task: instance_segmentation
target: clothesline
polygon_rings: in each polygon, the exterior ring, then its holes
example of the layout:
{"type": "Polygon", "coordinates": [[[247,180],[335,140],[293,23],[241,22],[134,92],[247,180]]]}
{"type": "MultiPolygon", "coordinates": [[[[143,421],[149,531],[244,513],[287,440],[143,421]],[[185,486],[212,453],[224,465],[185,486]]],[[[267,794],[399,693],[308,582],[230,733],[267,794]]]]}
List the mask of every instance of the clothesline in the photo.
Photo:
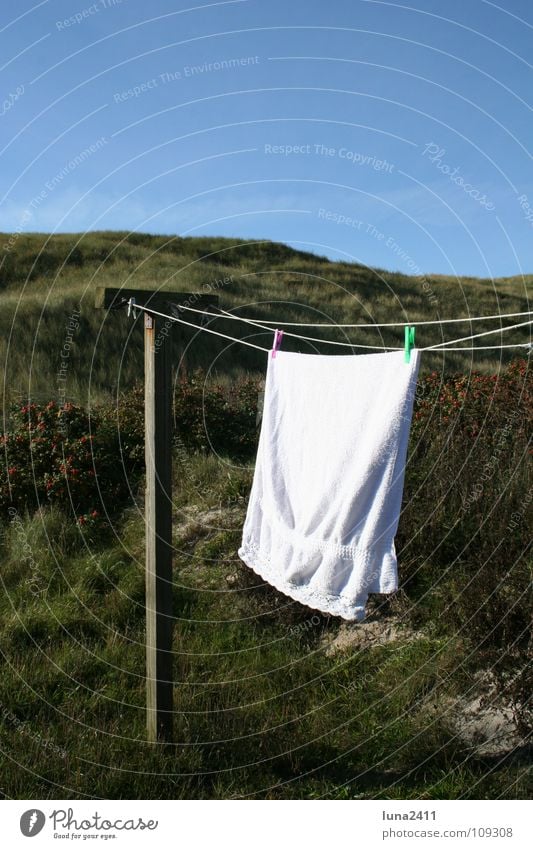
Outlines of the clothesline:
{"type": "MultiPolygon", "coordinates": [[[[459,348],[440,348],[440,346],[451,345],[459,341],[466,341],[493,333],[502,332],[533,324],[533,319],[525,322],[505,328],[499,328],[472,336],[443,343],[438,343],[438,346],[428,346],[417,350],[437,352],[440,350],[449,351],[496,350],[511,348],[528,347],[531,343],[518,343],[489,346],[463,346],[459,348]]],[[[128,300],[128,306],[134,310],[138,309],[195,329],[204,332],[235,342],[239,343],[263,352],[268,353],[271,349],[218,331],[186,321],[180,318],[157,311],[151,308],[135,303],[133,297],[128,300]]],[[[404,347],[368,345],[363,345],[355,343],[330,343],[346,347],[388,351],[403,350],[404,347]]],[[[308,337],[301,337],[294,334],[286,334],[308,341],[327,342],[328,340],[317,339],[313,340],[308,337]]],[[[263,328],[265,332],[272,333],[272,328],[263,328]]],[[[216,318],[223,317],[216,314],[211,314],[216,318]]],[[[206,314],[201,310],[194,310],[201,313],[206,314]]],[[[262,325],[254,325],[260,328],[262,325]]]]}
{"type": "Polygon", "coordinates": [[[351,329],[398,327],[402,327],[408,324],[416,324],[417,327],[424,326],[494,320],[533,315],[533,310],[514,313],[492,315],[488,316],[476,316],[460,318],[410,322],[406,320],[401,322],[385,323],[342,324],[329,322],[325,323],[291,322],[279,320],[255,319],[236,315],[219,307],[220,312],[215,313],[195,308],[181,303],[178,308],[215,318],[229,318],[247,323],[261,322],[263,324],[283,327],[290,326],[317,328],[324,327],[328,328],[351,329]]]}
{"type": "MultiPolygon", "coordinates": [[[[458,342],[467,341],[497,333],[501,333],[516,329],[533,324],[533,319],[506,327],[502,328],[498,328],[476,334],[475,335],[462,337],[458,339],[445,342],[438,343],[434,345],[419,349],[422,350],[434,350],[437,348],[444,348],[444,347],[458,342]]],[[[530,343],[521,343],[526,345],[530,343]]]]}
{"type": "MultiPolygon", "coordinates": [[[[439,343],[419,350],[424,350],[435,349],[441,345],[446,346],[459,342],[466,341],[494,333],[503,332],[533,323],[533,318],[527,321],[504,328],[498,328],[484,333],[476,334],[447,342],[439,343]]],[[[344,347],[357,347],[369,349],[381,348],[383,346],[361,345],[363,344],[352,345],[352,343],[333,341],[335,340],[324,340],[319,338],[304,336],[287,331],[284,331],[284,335],[304,341],[308,341],[333,345],[344,347]]],[[[272,333],[270,328],[259,322],[249,319],[244,319],[238,318],[248,324],[272,333]]],[[[221,315],[214,317],[229,318],[233,318],[233,314],[221,309],[221,315]]],[[[390,346],[387,350],[402,350],[390,346]]],[[[181,309],[181,305],[176,308],[181,309]]],[[[531,313],[526,314],[531,315],[531,313]]]]}

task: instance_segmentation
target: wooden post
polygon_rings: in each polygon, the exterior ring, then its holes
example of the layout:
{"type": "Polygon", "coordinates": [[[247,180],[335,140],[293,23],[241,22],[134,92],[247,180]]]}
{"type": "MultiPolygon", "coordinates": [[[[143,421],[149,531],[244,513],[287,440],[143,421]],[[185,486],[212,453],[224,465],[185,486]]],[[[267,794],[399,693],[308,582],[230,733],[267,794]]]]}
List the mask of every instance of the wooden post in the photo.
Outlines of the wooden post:
{"type": "Polygon", "coordinates": [[[145,452],[146,474],[145,505],[146,547],[146,675],[147,697],[147,732],[149,741],[172,741],[173,709],[172,638],[173,597],[172,588],[172,481],[171,471],[172,397],[171,349],[169,329],[164,319],[144,312],[145,384],[145,452]]]}
{"type": "MultiPolygon", "coordinates": [[[[145,366],[145,451],[146,473],[145,509],[146,545],[146,670],[147,734],[149,742],[168,742],[172,740],[173,716],[173,667],[172,636],[173,626],[172,535],[172,329],[174,322],[143,310],[145,366]]],[[[151,307],[155,312],[170,313],[170,304],[184,304],[200,309],[218,304],[218,297],[207,295],[99,288],[96,295],[96,307],[116,308],[125,304],[133,296],[137,305],[151,307]]],[[[184,320],[194,322],[194,313],[184,314],[184,320]]]]}

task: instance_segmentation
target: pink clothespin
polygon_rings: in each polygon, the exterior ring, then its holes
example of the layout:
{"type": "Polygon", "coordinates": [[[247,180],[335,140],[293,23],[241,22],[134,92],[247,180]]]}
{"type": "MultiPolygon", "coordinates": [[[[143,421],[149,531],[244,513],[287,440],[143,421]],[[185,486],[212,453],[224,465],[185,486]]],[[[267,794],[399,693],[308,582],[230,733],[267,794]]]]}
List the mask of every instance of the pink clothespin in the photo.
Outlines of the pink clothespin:
{"type": "Polygon", "coordinates": [[[279,349],[283,335],[283,331],[276,329],[274,339],[272,351],[272,358],[275,358],[277,350],[279,349]]]}

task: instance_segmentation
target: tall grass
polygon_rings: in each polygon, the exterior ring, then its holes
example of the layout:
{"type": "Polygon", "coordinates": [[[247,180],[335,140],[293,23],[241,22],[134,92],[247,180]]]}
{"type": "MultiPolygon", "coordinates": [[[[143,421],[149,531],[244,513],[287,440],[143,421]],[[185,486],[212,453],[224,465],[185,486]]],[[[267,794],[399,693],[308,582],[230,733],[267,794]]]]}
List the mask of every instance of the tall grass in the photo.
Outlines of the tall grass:
{"type": "MultiPolygon", "coordinates": [[[[298,605],[258,582],[236,560],[239,512],[205,515],[205,504],[197,501],[196,530],[192,531],[181,507],[176,513],[174,674],[175,678],[175,746],[153,747],[144,742],[144,636],[142,526],[133,510],[118,529],[121,544],[85,547],[88,541],[72,528],[66,533],[62,517],[50,509],[7,529],[3,544],[0,646],[3,658],[0,692],[3,751],[3,793],[12,798],[250,798],[433,798],[528,797],[528,778],[524,763],[479,757],[456,737],[448,721],[445,698],[469,690],[468,678],[475,665],[471,658],[464,663],[464,637],[428,633],[417,640],[349,651],[330,658],[325,652],[339,625],[298,605]]],[[[207,478],[224,500],[225,466],[198,458],[190,458],[199,480],[207,478]]],[[[188,512],[195,506],[188,494],[188,512]]]]}

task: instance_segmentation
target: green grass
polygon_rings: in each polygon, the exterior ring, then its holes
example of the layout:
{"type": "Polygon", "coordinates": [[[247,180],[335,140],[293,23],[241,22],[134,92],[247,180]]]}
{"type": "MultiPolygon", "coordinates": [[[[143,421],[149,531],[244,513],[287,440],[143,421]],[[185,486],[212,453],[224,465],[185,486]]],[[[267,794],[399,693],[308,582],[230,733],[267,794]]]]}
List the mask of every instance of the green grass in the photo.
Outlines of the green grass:
{"type": "Polygon", "coordinates": [[[479,659],[468,652],[468,640],[454,629],[433,628],[436,601],[419,639],[328,655],[325,650],[339,629],[339,620],[321,616],[275,592],[241,564],[236,555],[245,504],[236,493],[249,487],[251,470],[213,457],[187,457],[189,475],[179,476],[183,455],[176,466],[174,630],[175,744],[153,747],[145,742],[143,529],[137,510],[133,505],[115,528],[116,536],[91,540],[51,508],[6,526],[3,541],[0,648],[3,656],[0,698],[3,755],[1,793],[14,798],[386,798],[526,798],[531,790],[524,762],[476,757],[454,735],[447,721],[445,697],[468,692],[479,659]]]}
{"type": "MultiPolygon", "coordinates": [[[[4,361],[4,384],[8,398],[32,395],[34,399],[57,397],[60,355],[67,336],[66,327],[74,314],[78,324],[72,336],[66,384],[62,387],[71,400],[103,400],[118,386],[128,389],[142,370],[142,344],[141,319],[135,325],[122,313],[106,313],[93,309],[96,286],[123,286],[186,292],[211,292],[218,295],[222,306],[243,315],[291,321],[346,323],[432,320],[442,318],[515,312],[527,309],[532,276],[488,280],[437,276],[414,278],[400,273],[335,262],[270,242],[247,242],[218,238],[180,238],[118,232],[96,232],[87,234],[21,235],[9,245],[9,234],[0,235],[4,247],[0,269],[0,353],[4,361]]],[[[264,355],[241,345],[226,346],[224,340],[182,328],[175,342],[175,357],[189,368],[200,364],[229,379],[243,372],[264,370],[264,355]]],[[[427,354],[422,368],[469,370],[473,361],[478,369],[492,371],[502,362],[508,362],[510,352],[474,354],[427,354]]],[[[308,336],[364,344],[403,345],[402,328],[379,330],[307,331],[308,336]]],[[[334,353],[347,351],[322,343],[311,346],[285,336],[286,349],[334,353]]],[[[238,337],[251,333],[239,323],[216,318],[211,327],[238,337]]],[[[436,328],[419,328],[417,346],[430,345],[442,339],[436,328]]],[[[251,341],[270,348],[273,334],[258,331],[251,341]]],[[[527,341],[526,331],[504,336],[504,342],[527,341]]],[[[494,326],[481,322],[474,327],[477,333],[494,326]]],[[[456,335],[469,335],[470,328],[461,324],[456,335]]]]}

